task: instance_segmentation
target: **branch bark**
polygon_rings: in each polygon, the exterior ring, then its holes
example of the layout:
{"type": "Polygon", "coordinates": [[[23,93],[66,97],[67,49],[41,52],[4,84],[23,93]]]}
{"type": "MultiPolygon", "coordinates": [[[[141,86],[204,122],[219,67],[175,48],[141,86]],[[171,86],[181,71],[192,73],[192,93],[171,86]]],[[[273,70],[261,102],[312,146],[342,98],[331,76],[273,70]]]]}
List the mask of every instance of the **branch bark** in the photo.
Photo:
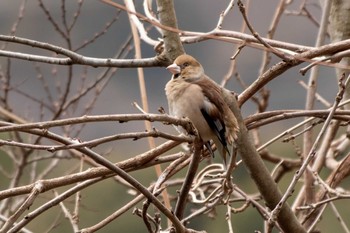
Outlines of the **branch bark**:
{"type": "Polygon", "coordinates": [[[193,144],[194,144],[194,150],[190,164],[187,172],[185,178],[185,180],[181,188],[179,197],[175,207],[174,213],[178,218],[178,219],[182,220],[186,204],[186,201],[194,179],[201,159],[201,153],[203,146],[203,144],[199,137],[197,136],[193,144]]]}
{"type": "MultiPolygon", "coordinates": [[[[229,91],[222,89],[225,100],[229,105],[231,109],[235,115],[238,121],[240,130],[237,142],[237,146],[240,153],[243,161],[249,173],[256,184],[267,205],[270,209],[274,209],[281,199],[282,198],[282,194],[269,172],[258,153],[244,123],[237,101],[234,97],[229,91]]],[[[305,230],[298,221],[296,217],[287,203],[284,203],[279,214],[277,218],[278,223],[285,232],[302,233],[306,232],[305,230]]]]}
{"type": "MultiPolygon", "coordinates": [[[[173,31],[162,29],[163,38],[164,42],[164,47],[165,49],[163,53],[169,60],[169,64],[179,56],[185,52],[183,47],[178,33],[173,31]]],[[[160,23],[165,26],[177,29],[178,27],[175,12],[173,0],[157,0],[157,10],[159,18],[160,23]]]]}

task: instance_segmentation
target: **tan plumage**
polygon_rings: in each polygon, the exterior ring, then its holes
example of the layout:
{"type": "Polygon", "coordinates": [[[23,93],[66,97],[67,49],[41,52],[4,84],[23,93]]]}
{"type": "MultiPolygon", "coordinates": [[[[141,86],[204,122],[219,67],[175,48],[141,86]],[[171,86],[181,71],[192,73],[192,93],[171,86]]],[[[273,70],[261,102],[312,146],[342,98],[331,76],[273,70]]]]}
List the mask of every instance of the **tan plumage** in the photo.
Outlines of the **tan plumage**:
{"type": "Polygon", "coordinates": [[[227,146],[233,144],[237,136],[238,126],[236,118],[222,97],[220,88],[215,82],[205,75],[204,70],[200,63],[194,58],[185,54],[176,58],[173,64],[166,68],[173,73],[172,79],[166,84],[165,90],[168,101],[170,114],[179,117],[188,117],[192,122],[198,131],[199,135],[202,139],[209,150],[209,141],[213,140],[226,164],[226,155],[229,151],[227,146]]]}

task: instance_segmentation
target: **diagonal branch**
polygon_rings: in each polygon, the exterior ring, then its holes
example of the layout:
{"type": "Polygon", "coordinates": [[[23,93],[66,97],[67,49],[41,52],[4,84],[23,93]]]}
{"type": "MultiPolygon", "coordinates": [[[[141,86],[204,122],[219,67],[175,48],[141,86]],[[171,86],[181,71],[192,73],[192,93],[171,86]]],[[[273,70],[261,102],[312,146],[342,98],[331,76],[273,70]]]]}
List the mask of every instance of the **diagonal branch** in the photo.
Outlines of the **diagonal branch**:
{"type": "MultiPolygon", "coordinates": [[[[274,209],[282,197],[282,194],[275,182],[271,177],[269,172],[258,153],[256,149],[245,125],[237,102],[233,95],[228,91],[222,88],[222,92],[226,101],[235,115],[239,124],[240,131],[237,142],[237,147],[241,155],[243,161],[252,178],[256,184],[267,205],[270,209],[274,209]]],[[[296,217],[287,203],[283,203],[281,210],[277,218],[278,223],[285,232],[302,233],[306,232],[305,230],[298,221],[296,217]]]]}

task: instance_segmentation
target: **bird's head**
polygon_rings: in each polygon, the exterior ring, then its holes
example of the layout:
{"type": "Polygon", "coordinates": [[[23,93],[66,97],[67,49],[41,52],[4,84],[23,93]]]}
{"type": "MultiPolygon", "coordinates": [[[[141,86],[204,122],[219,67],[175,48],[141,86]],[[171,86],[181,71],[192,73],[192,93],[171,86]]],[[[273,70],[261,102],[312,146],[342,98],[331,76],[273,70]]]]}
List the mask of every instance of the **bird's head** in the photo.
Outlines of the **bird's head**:
{"type": "Polygon", "coordinates": [[[185,54],[179,56],[175,59],[174,63],[168,66],[167,69],[168,70],[173,74],[173,78],[175,79],[179,77],[183,77],[181,78],[186,79],[200,78],[204,73],[203,67],[201,65],[196,59],[189,55],[185,54]]]}

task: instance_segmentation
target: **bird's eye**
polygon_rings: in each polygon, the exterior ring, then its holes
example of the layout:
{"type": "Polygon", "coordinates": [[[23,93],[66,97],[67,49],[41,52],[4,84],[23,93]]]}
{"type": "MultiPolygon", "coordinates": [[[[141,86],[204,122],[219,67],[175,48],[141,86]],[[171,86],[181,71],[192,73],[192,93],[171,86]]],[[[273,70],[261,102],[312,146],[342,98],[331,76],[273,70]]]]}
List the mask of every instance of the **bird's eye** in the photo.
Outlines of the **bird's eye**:
{"type": "Polygon", "coordinates": [[[189,66],[189,64],[190,63],[186,62],[182,65],[185,67],[189,66]]]}

